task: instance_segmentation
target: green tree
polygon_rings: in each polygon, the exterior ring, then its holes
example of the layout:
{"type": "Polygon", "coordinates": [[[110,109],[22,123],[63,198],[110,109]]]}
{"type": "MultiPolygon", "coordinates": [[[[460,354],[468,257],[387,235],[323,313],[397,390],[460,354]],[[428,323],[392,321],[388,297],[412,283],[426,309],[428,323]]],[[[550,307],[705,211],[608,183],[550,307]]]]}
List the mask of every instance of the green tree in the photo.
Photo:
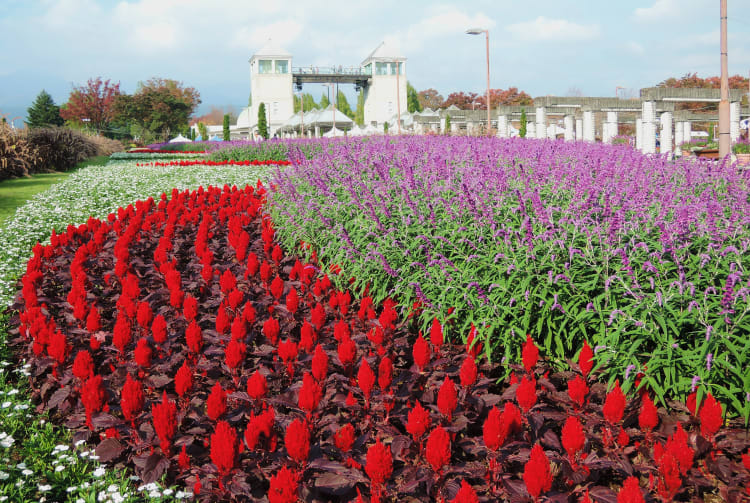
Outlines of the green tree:
{"type": "Polygon", "coordinates": [[[229,114],[225,114],[223,120],[223,140],[226,141],[230,141],[230,119],[229,114]]]}
{"type": "Polygon", "coordinates": [[[444,133],[446,134],[450,134],[451,126],[451,119],[449,113],[447,116],[446,114],[445,125],[445,129],[444,133]]]}
{"type": "Polygon", "coordinates": [[[352,110],[344,93],[338,89],[336,106],[338,110],[351,119],[354,119],[355,115],[353,110],[352,110]]]}
{"type": "Polygon", "coordinates": [[[51,126],[62,126],[64,121],[60,114],[59,108],[54,102],[51,96],[43,89],[36,98],[32,105],[27,110],[27,123],[29,128],[37,128],[51,126]]]}
{"type": "Polygon", "coordinates": [[[196,129],[191,127],[190,130],[190,139],[193,141],[195,141],[196,135],[196,129]]]}
{"type": "Polygon", "coordinates": [[[208,135],[208,131],[206,126],[203,122],[199,122],[198,125],[198,130],[201,137],[202,141],[208,141],[209,137],[208,135]]]}
{"type": "Polygon", "coordinates": [[[258,132],[264,139],[268,139],[269,135],[266,114],[266,109],[265,104],[261,102],[258,109],[258,132]]]}
{"type": "Polygon", "coordinates": [[[415,88],[407,81],[407,104],[409,113],[421,112],[423,110],[419,100],[419,96],[415,88]]]}
{"type": "Polygon", "coordinates": [[[364,119],[364,90],[360,90],[358,95],[356,108],[354,120],[358,126],[363,127],[365,122],[364,119]]]}
{"type": "Polygon", "coordinates": [[[520,137],[525,138],[527,133],[527,118],[526,113],[524,108],[522,108],[521,113],[520,121],[519,134],[520,137]]]}
{"type": "Polygon", "coordinates": [[[327,95],[324,93],[321,98],[320,103],[320,109],[325,109],[330,105],[330,101],[327,95]]]}
{"type": "Polygon", "coordinates": [[[386,122],[384,122],[384,133],[387,134],[388,134],[389,130],[389,124],[386,120],[386,122]]]}

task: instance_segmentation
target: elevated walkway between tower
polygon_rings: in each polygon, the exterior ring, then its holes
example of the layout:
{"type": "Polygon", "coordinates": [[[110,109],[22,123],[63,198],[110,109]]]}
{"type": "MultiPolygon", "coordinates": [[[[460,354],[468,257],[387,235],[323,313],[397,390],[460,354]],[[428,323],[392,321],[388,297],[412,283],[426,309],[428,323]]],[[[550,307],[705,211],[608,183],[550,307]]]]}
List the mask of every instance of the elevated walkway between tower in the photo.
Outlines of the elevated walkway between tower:
{"type": "Polygon", "coordinates": [[[295,86],[299,91],[303,84],[316,83],[335,83],[340,84],[344,83],[353,84],[358,88],[364,88],[370,85],[372,80],[371,75],[367,73],[361,67],[326,67],[311,66],[307,67],[295,67],[292,72],[293,80],[295,86]]]}

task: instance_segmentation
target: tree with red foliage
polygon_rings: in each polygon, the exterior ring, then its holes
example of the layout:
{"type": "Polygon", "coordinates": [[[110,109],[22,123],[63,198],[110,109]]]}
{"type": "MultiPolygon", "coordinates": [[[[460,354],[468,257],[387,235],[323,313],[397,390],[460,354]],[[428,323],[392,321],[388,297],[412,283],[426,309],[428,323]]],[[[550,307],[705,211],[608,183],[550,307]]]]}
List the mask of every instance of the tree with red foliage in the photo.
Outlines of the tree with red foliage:
{"type": "Polygon", "coordinates": [[[418,99],[419,103],[423,109],[426,108],[436,109],[442,107],[444,100],[443,96],[438,93],[438,91],[432,88],[428,88],[430,89],[423,90],[418,93],[418,99]]]}
{"type": "Polygon", "coordinates": [[[116,117],[116,110],[114,106],[117,97],[121,95],[119,82],[113,84],[108,78],[105,82],[100,76],[96,78],[88,80],[86,86],[74,86],[67,103],[60,108],[60,115],[63,119],[81,123],[87,122],[92,127],[97,130],[105,129],[116,117]]]}

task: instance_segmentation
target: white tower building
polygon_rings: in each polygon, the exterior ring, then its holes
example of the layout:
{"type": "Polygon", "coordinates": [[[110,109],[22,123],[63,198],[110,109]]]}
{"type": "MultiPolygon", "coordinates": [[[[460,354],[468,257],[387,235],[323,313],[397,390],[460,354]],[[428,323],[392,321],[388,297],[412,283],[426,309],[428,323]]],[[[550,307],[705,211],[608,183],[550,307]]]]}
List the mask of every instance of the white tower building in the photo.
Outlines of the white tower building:
{"type": "MultiPolygon", "coordinates": [[[[380,127],[396,115],[400,103],[401,115],[407,113],[407,81],[405,71],[406,58],[393,49],[389,47],[383,42],[360,64],[367,75],[371,75],[370,85],[364,89],[364,116],[365,124],[372,124],[380,127]]],[[[391,132],[396,132],[397,124],[389,124],[391,132]]]]}

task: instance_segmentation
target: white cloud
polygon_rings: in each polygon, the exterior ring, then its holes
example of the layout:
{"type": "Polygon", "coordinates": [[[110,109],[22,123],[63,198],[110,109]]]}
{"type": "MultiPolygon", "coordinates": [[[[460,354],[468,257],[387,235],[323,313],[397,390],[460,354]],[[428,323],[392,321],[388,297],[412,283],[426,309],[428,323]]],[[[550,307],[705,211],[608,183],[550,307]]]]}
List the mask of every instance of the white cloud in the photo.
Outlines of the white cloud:
{"type": "Polygon", "coordinates": [[[276,45],[286,48],[295,41],[303,33],[304,25],[293,19],[289,19],[268,24],[262,24],[252,27],[242,26],[237,29],[232,36],[231,42],[230,46],[251,51],[258,50],[266,44],[269,38],[273,40],[276,45]]]}
{"type": "Polygon", "coordinates": [[[589,40],[600,37],[601,30],[598,24],[588,25],[582,25],[563,19],[552,19],[541,16],[532,21],[518,23],[506,26],[506,30],[512,34],[516,38],[527,41],[554,41],[559,42],[589,40]]]}
{"type": "Polygon", "coordinates": [[[134,28],[131,38],[137,46],[147,50],[166,50],[176,48],[179,42],[178,29],[174,24],[167,22],[158,22],[154,23],[142,24],[134,28]]]}
{"type": "Polygon", "coordinates": [[[640,43],[633,41],[629,41],[629,42],[625,44],[625,48],[630,52],[637,55],[641,55],[645,53],[645,49],[640,43]]]}

